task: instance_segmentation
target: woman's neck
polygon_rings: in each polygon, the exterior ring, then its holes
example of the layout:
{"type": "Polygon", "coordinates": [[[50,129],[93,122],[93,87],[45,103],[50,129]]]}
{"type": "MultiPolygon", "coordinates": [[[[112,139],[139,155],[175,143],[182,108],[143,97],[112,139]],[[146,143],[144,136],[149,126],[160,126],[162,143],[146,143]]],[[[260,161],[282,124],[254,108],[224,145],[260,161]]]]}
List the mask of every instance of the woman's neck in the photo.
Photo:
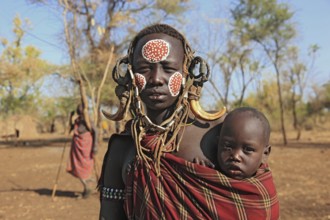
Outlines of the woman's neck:
{"type": "Polygon", "coordinates": [[[168,108],[163,110],[159,110],[147,109],[147,115],[150,120],[154,123],[158,125],[159,125],[173,114],[174,110],[174,106],[172,106],[168,108]]]}

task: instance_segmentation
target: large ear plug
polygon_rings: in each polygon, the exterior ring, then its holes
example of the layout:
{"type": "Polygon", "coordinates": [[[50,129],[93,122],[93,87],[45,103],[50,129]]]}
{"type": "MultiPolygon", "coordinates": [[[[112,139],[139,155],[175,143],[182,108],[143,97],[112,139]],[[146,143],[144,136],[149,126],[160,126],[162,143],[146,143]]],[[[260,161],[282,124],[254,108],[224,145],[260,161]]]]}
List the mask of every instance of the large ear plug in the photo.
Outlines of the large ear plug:
{"type": "Polygon", "coordinates": [[[210,113],[205,111],[200,105],[199,101],[197,100],[189,100],[189,101],[191,108],[192,111],[197,118],[204,120],[211,121],[216,120],[223,116],[226,112],[226,107],[224,107],[219,111],[215,113],[210,113]]]}
{"type": "Polygon", "coordinates": [[[191,108],[192,111],[196,117],[200,119],[209,121],[216,120],[223,116],[226,112],[226,107],[223,107],[220,111],[213,113],[206,112],[200,105],[199,100],[201,89],[203,85],[208,79],[210,73],[208,64],[200,57],[196,56],[193,60],[189,68],[189,72],[192,77],[194,77],[194,85],[190,87],[189,93],[193,94],[193,98],[190,98],[189,101],[191,108]],[[193,72],[195,68],[199,63],[199,74],[194,76],[193,72]]]}
{"type": "Polygon", "coordinates": [[[130,105],[130,91],[126,90],[125,87],[121,86],[117,86],[115,91],[118,97],[119,97],[120,103],[117,111],[115,114],[111,114],[104,110],[100,111],[103,113],[104,117],[110,120],[117,121],[119,121],[123,119],[127,116],[128,109],[130,105]]]}
{"type": "Polygon", "coordinates": [[[117,62],[112,74],[113,76],[114,81],[118,84],[115,90],[116,95],[118,98],[120,102],[118,109],[118,110],[115,114],[111,114],[108,112],[104,110],[101,111],[106,118],[110,120],[119,121],[125,118],[127,115],[131,100],[131,91],[128,89],[129,85],[132,81],[132,79],[128,70],[129,70],[128,57],[126,56],[117,61],[117,62]],[[122,69],[123,65],[127,66],[127,70],[124,66],[122,69]]]}

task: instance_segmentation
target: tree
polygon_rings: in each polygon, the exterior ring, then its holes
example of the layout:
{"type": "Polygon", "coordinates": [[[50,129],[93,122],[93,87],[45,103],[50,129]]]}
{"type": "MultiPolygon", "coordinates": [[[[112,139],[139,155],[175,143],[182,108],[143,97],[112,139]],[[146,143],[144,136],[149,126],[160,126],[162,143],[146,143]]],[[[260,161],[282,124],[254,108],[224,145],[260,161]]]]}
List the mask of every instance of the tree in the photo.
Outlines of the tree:
{"type": "Polygon", "coordinates": [[[300,61],[299,55],[299,51],[297,47],[290,47],[288,51],[288,62],[289,68],[288,73],[288,77],[290,84],[291,97],[290,98],[291,108],[293,120],[293,128],[297,131],[297,135],[296,139],[299,140],[301,135],[302,127],[306,121],[308,112],[304,103],[303,104],[304,92],[308,85],[309,80],[309,76],[312,74],[314,65],[315,55],[318,49],[319,49],[317,45],[313,45],[310,47],[309,58],[307,62],[300,61]]]}
{"type": "Polygon", "coordinates": [[[29,23],[28,19],[23,22],[17,15],[13,20],[13,26],[14,39],[11,43],[6,38],[1,38],[1,42],[4,49],[1,54],[0,61],[0,111],[6,115],[11,114],[17,114],[22,112],[27,113],[37,110],[37,106],[35,105],[40,97],[39,87],[42,84],[38,83],[40,79],[51,71],[52,66],[40,58],[41,52],[35,47],[30,45],[23,47],[23,40],[25,32],[24,29],[28,27],[29,23]]]}
{"type": "Polygon", "coordinates": [[[218,65],[220,71],[222,76],[223,82],[222,86],[217,86],[219,85],[215,79],[213,74],[209,81],[213,89],[220,98],[223,105],[227,107],[228,109],[229,101],[229,94],[232,83],[233,77],[239,62],[238,59],[237,49],[236,45],[231,43],[232,42],[228,42],[226,50],[224,53],[219,54],[216,52],[212,53],[212,54],[211,58],[209,55],[210,60],[214,61],[214,65],[218,65]]]}
{"type": "Polygon", "coordinates": [[[314,124],[317,124],[318,120],[318,119],[322,118],[320,116],[327,114],[329,115],[330,105],[330,81],[329,81],[325,83],[321,86],[322,87],[318,86],[317,85],[313,86],[313,94],[309,93],[310,100],[307,104],[307,108],[308,114],[309,117],[313,117],[314,124]]]}
{"type": "Polygon", "coordinates": [[[273,98],[275,93],[277,92],[277,84],[275,80],[265,80],[260,84],[261,86],[253,92],[249,93],[249,94],[245,100],[246,105],[255,107],[255,108],[259,109],[267,114],[272,123],[272,128],[281,127],[278,124],[280,118],[279,117],[279,110],[278,108],[274,108],[274,106],[276,106],[278,102],[277,100],[273,98]]]}
{"type": "Polygon", "coordinates": [[[286,146],[287,142],[285,127],[284,108],[282,93],[282,84],[281,80],[283,73],[283,66],[285,62],[285,56],[287,48],[290,42],[295,36],[296,33],[294,27],[291,21],[293,14],[285,3],[279,3],[275,0],[238,0],[236,6],[232,11],[232,15],[234,20],[235,29],[234,31],[240,38],[242,42],[249,41],[257,42],[262,48],[269,59],[276,73],[277,91],[279,100],[281,128],[283,137],[283,142],[286,146]]]}
{"type": "MultiPolygon", "coordinates": [[[[176,15],[185,10],[186,1],[182,0],[160,1],[160,0],[128,1],[118,0],[108,1],[86,0],[58,0],[54,5],[62,15],[64,33],[63,37],[65,40],[69,55],[71,68],[69,72],[79,88],[82,101],[85,107],[92,106],[92,119],[96,123],[97,128],[101,128],[101,123],[100,106],[110,106],[118,103],[114,93],[114,86],[113,82],[108,75],[110,68],[114,63],[113,61],[118,57],[131,39],[136,28],[171,17],[171,15],[176,15]],[[103,87],[106,83],[107,87],[103,87]]],[[[90,127],[88,110],[87,107],[84,111],[88,126],[90,127]]],[[[32,0],[33,3],[45,3],[42,1],[36,0],[32,0]]],[[[101,132],[97,132],[102,136],[101,132]]]]}
{"type": "Polygon", "coordinates": [[[326,109],[330,110],[330,81],[328,81],[328,82],[324,84],[322,88],[323,88],[324,92],[322,94],[322,102],[325,108],[328,108],[326,109]]]}
{"type": "Polygon", "coordinates": [[[237,39],[230,30],[226,37],[221,37],[221,31],[217,31],[221,28],[221,23],[215,22],[211,22],[207,25],[211,25],[206,35],[203,31],[203,35],[209,36],[209,44],[207,48],[208,51],[207,56],[207,60],[210,64],[212,73],[209,79],[211,88],[206,87],[206,89],[212,97],[213,96],[216,101],[212,103],[221,103],[229,109],[232,104],[230,98],[235,98],[239,100],[235,101],[234,99],[234,105],[241,106],[242,104],[248,88],[260,73],[261,69],[260,61],[256,60],[252,51],[251,45],[247,42],[244,44],[237,39]]]}

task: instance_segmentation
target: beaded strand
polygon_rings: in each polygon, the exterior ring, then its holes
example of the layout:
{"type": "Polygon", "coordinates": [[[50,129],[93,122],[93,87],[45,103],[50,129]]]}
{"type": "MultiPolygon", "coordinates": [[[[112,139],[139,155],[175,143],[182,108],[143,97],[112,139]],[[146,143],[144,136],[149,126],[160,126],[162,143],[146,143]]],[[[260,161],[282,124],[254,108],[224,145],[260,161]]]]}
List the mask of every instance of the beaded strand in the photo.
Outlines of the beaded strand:
{"type": "Polygon", "coordinates": [[[102,187],[102,198],[112,200],[110,199],[124,200],[125,198],[125,190],[123,189],[117,189],[105,187],[102,187]]]}

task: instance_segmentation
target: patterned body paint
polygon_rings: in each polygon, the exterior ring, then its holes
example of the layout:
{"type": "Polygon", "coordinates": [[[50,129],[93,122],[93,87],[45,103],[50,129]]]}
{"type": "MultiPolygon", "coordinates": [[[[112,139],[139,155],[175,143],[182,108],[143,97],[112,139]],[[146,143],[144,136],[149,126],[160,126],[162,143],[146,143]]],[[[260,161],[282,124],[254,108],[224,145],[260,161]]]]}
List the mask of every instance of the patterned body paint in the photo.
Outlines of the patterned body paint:
{"type": "MultiPolygon", "coordinates": [[[[169,43],[164,40],[160,39],[155,39],[148,41],[142,48],[142,55],[144,59],[151,63],[157,63],[166,60],[170,52],[170,50],[169,43]]],[[[182,74],[178,72],[175,72],[169,79],[168,85],[169,89],[170,92],[173,97],[178,95],[180,93],[182,81],[182,74]]],[[[139,90],[140,91],[144,89],[146,85],[146,79],[144,75],[137,73],[135,73],[135,81],[137,86],[139,90]]]]}
{"type": "Polygon", "coordinates": [[[142,48],[142,55],[144,58],[145,59],[151,63],[156,63],[165,60],[169,54],[170,50],[169,43],[164,40],[160,39],[155,39],[147,42],[142,48]]]}
{"type": "Polygon", "coordinates": [[[135,73],[134,75],[135,79],[135,82],[139,90],[140,91],[144,89],[146,85],[146,80],[145,76],[139,73],[135,73]]]}
{"type": "Polygon", "coordinates": [[[176,72],[169,78],[169,82],[168,84],[169,90],[172,96],[175,96],[179,95],[181,89],[182,81],[182,74],[178,72],[176,72]]]}
{"type": "MultiPolygon", "coordinates": [[[[169,82],[168,84],[169,90],[172,96],[176,96],[180,93],[182,82],[182,74],[178,73],[180,72],[176,72],[169,78],[169,82]]],[[[146,80],[145,76],[139,73],[135,73],[134,75],[135,79],[135,82],[139,90],[140,91],[141,91],[145,88],[146,84],[146,80]]]]}

